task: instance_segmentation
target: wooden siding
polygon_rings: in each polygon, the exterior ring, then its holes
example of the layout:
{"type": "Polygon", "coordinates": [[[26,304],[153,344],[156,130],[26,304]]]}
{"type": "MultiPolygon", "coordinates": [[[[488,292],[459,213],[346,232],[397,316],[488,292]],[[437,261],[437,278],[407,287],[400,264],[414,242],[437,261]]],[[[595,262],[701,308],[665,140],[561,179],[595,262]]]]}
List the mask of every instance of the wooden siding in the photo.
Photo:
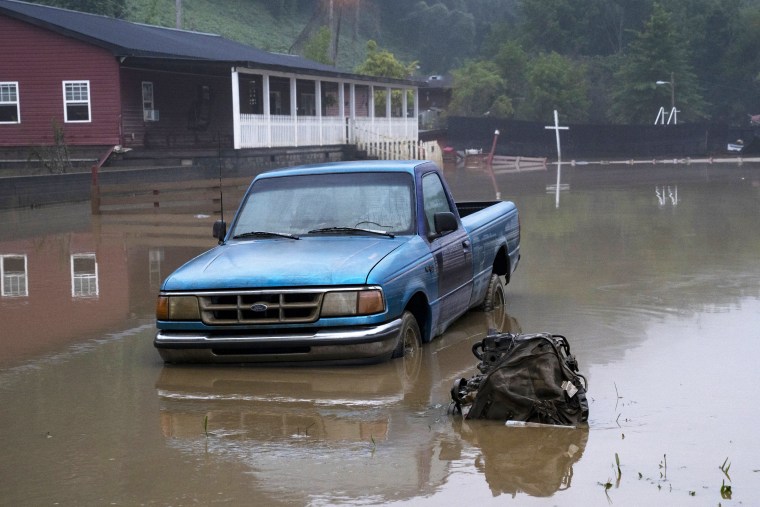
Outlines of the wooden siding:
{"type": "Polygon", "coordinates": [[[224,148],[232,145],[231,77],[206,76],[197,74],[178,74],[136,69],[122,68],[121,76],[122,108],[123,115],[122,124],[123,134],[121,144],[128,147],[162,148],[167,147],[217,147],[219,135],[224,148]],[[142,81],[153,82],[154,109],[158,111],[158,121],[144,121],[142,101],[142,81]],[[203,101],[203,87],[208,87],[208,101],[203,101]]]}
{"type": "Polygon", "coordinates": [[[20,124],[0,124],[0,146],[37,146],[54,144],[53,123],[62,127],[67,145],[114,145],[120,143],[119,66],[115,57],[105,50],[5,16],[0,15],[0,81],[18,81],[20,105],[20,124]],[[63,84],[63,80],[90,80],[90,107],[91,121],[86,123],[64,123],[63,84]]]}

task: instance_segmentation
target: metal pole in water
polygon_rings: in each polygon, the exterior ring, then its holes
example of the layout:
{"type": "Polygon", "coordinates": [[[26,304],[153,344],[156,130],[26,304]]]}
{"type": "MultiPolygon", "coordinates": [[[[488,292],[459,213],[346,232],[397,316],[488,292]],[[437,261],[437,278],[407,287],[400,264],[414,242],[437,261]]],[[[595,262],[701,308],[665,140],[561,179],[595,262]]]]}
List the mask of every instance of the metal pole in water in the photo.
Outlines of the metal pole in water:
{"type": "Polygon", "coordinates": [[[558,209],[559,205],[560,186],[561,176],[561,159],[560,130],[567,130],[570,128],[566,126],[559,126],[558,118],[558,114],[557,110],[554,110],[554,126],[545,126],[545,129],[550,129],[555,131],[558,158],[557,171],[557,178],[555,194],[555,205],[558,209]]]}

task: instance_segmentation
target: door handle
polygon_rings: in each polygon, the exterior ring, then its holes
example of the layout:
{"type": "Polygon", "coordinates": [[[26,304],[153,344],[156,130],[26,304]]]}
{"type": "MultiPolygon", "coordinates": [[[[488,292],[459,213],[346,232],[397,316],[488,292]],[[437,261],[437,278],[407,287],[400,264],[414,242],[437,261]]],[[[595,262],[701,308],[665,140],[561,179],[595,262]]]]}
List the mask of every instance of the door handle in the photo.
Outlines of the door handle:
{"type": "Polygon", "coordinates": [[[463,242],[462,240],[462,245],[463,249],[468,250],[470,249],[470,241],[468,240],[464,240],[463,242]]]}

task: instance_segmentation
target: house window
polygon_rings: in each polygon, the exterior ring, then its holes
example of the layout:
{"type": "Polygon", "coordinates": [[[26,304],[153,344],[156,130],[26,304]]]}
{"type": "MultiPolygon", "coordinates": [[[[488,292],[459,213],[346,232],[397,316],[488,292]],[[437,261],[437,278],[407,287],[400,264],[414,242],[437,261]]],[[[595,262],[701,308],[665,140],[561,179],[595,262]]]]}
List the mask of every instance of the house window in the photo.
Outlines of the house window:
{"type": "Polygon", "coordinates": [[[90,107],[90,100],[89,81],[63,81],[64,103],[64,118],[66,123],[77,122],[91,122],[90,107]]]}
{"type": "Polygon", "coordinates": [[[98,279],[98,267],[95,253],[90,253],[86,254],[71,254],[72,297],[93,297],[98,296],[99,292],[98,279]]]}
{"type": "Polygon", "coordinates": [[[0,123],[20,123],[20,110],[18,96],[18,82],[0,82],[0,123]]]}
{"type": "Polygon", "coordinates": [[[27,271],[27,255],[4,255],[0,257],[0,295],[7,297],[17,297],[28,296],[27,271]]]}
{"type": "Polygon", "coordinates": [[[144,81],[142,83],[142,99],[143,115],[144,121],[158,121],[159,117],[159,111],[154,108],[154,91],[152,82],[144,81]]]}

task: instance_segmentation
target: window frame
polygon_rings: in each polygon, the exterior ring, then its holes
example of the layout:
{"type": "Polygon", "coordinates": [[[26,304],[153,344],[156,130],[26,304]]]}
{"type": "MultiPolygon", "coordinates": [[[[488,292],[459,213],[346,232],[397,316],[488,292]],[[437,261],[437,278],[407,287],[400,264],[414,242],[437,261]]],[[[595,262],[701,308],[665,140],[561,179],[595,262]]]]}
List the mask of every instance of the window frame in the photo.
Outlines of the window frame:
{"type": "Polygon", "coordinates": [[[16,108],[16,121],[6,121],[0,120],[0,124],[21,124],[20,107],[20,97],[18,81],[0,81],[0,107],[4,106],[7,107],[15,104],[16,108]],[[15,94],[15,101],[8,100],[4,102],[2,90],[5,86],[10,90],[12,89],[15,94]]]}
{"type": "Polygon", "coordinates": [[[95,298],[99,297],[99,271],[96,253],[89,252],[87,253],[76,253],[70,255],[71,283],[71,294],[72,298],[95,298]],[[77,271],[76,266],[76,260],[92,261],[92,271],[77,271]]]}
{"type": "Polygon", "coordinates": [[[143,114],[143,122],[158,121],[155,106],[155,89],[153,81],[141,81],[141,88],[142,106],[143,114]],[[149,89],[149,96],[145,93],[149,89]]]}
{"type": "MultiPolygon", "coordinates": [[[[66,123],[91,123],[92,121],[91,92],[90,81],[88,80],[62,80],[63,99],[64,121],[66,123]],[[69,100],[67,97],[67,86],[70,85],[85,85],[86,89],[87,97],[86,101],[81,99],[73,99],[69,100]],[[69,119],[69,106],[84,106],[85,104],[87,108],[87,120],[81,120],[69,119]]],[[[81,94],[81,87],[79,91],[81,94]]]]}
{"type": "Polygon", "coordinates": [[[5,297],[28,297],[29,293],[28,266],[28,259],[26,254],[2,254],[0,257],[0,296],[5,297]],[[6,268],[5,263],[6,259],[23,260],[23,272],[19,271],[6,272],[6,268]],[[23,287],[20,286],[23,282],[23,287]]]}

